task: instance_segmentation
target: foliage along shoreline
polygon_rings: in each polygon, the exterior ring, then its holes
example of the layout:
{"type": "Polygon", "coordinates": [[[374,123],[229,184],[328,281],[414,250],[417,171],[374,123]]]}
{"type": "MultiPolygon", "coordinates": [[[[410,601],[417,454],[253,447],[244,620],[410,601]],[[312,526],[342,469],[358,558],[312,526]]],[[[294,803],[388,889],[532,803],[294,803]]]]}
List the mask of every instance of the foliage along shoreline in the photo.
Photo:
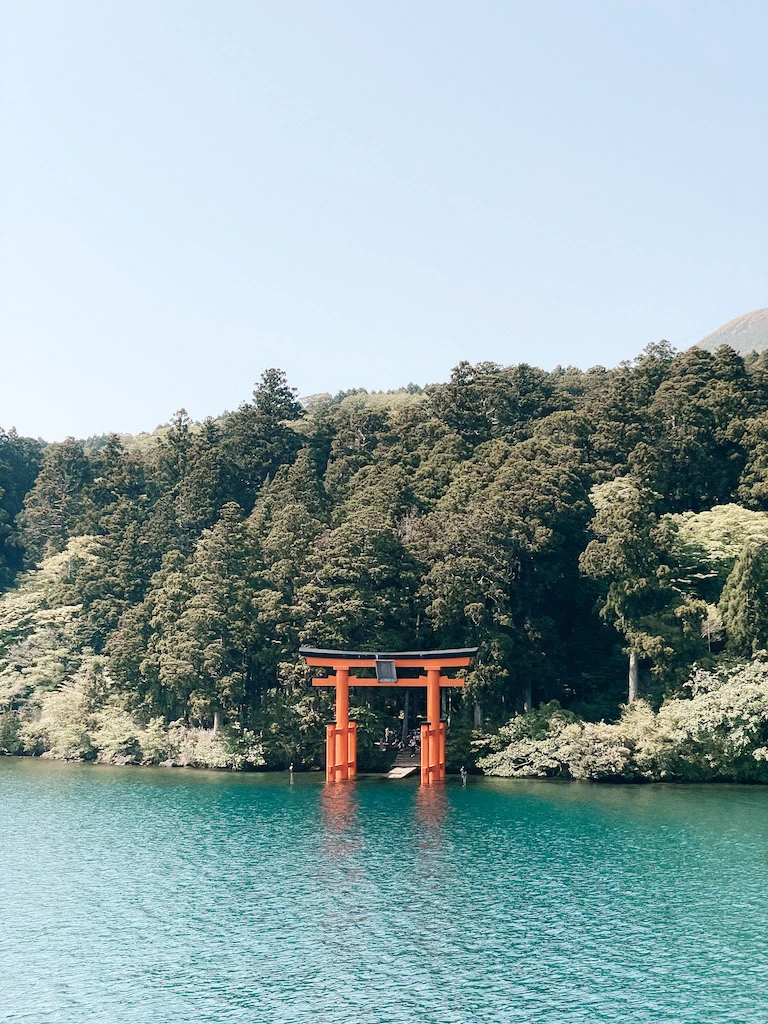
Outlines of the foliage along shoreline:
{"type": "MultiPolygon", "coordinates": [[[[663,782],[723,782],[768,784],[768,748],[765,744],[768,715],[768,662],[753,661],[745,665],[722,666],[714,672],[696,671],[683,697],[667,699],[657,711],[642,699],[625,706],[617,722],[587,722],[554,701],[514,718],[494,732],[474,731],[467,760],[486,775],[510,778],[533,778],[612,783],[663,782]]],[[[268,765],[260,738],[236,728],[223,727],[215,731],[178,722],[165,726],[159,719],[142,726],[136,719],[89,711],[87,705],[103,684],[102,667],[96,661],[74,686],[83,703],[70,715],[55,700],[33,724],[6,717],[0,727],[0,739],[10,746],[0,746],[0,754],[123,766],[230,770],[285,770],[286,765],[268,765]],[[46,731],[53,724],[54,743],[45,743],[46,731]]],[[[387,770],[387,754],[376,764],[368,761],[366,774],[387,770]]],[[[305,764],[299,770],[321,771],[320,764],[305,764]]],[[[467,752],[453,748],[451,762],[467,752]]]]}
{"type": "MultiPolygon", "coordinates": [[[[460,364],[445,383],[372,394],[359,390],[299,401],[280,370],[265,371],[250,401],[235,412],[194,425],[182,410],[153,435],[132,439],[114,435],[49,445],[0,430],[0,752],[124,763],[174,763],[224,768],[309,769],[323,764],[324,724],[333,717],[328,695],[314,690],[296,652],[299,644],[386,650],[480,645],[465,694],[451,696],[448,761],[494,774],[623,780],[660,779],[767,781],[768,707],[764,660],[768,642],[768,356],[741,357],[729,348],[676,353],[664,342],[611,370],[460,364]]],[[[399,695],[368,690],[356,714],[362,770],[383,770],[385,758],[375,745],[386,727],[406,731],[425,713],[416,690],[406,710],[399,695]]]]}

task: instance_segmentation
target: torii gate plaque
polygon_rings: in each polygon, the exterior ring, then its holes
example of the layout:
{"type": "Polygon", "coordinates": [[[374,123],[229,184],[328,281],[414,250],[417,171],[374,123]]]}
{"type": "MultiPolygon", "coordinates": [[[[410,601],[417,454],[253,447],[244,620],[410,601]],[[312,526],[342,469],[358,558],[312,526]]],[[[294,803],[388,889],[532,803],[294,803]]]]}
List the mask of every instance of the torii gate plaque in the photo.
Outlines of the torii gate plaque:
{"type": "Polygon", "coordinates": [[[357,766],[356,749],[357,743],[356,722],[349,722],[349,686],[379,687],[388,686],[407,688],[423,686],[427,689],[427,724],[421,725],[421,784],[430,785],[445,778],[446,727],[440,716],[440,689],[448,687],[463,687],[464,679],[449,678],[442,674],[443,669],[468,667],[477,648],[420,652],[379,653],[369,652],[349,652],[300,647],[299,652],[309,666],[332,668],[334,675],[313,679],[312,685],[316,687],[334,686],[336,690],[336,722],[327,726],[326,781],[339,781],[355,777],[357,766]],[[352,668],[375,668],[376,678],[365,678],[349,674],[352,668]],[[397,669],[420,669],[425,673],[414,678],[398,678],[397,669]]]}

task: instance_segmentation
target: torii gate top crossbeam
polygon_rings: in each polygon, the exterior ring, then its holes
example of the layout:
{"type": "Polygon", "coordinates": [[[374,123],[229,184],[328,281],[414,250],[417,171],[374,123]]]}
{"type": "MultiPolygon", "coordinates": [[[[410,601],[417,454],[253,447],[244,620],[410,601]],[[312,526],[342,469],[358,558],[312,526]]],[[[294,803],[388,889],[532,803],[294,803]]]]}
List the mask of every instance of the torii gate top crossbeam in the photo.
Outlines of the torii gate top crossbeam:
{"type": "Polygon", "coordinates": [[[397,668],[421,668],[425,670],[447,668],[468,667],[473,656],[477,652],[477,648],[468,648],[419,652],[415,651],[397,652],[368,652],[342,651],[301,647],[299,653],[306,661],[309,666],[335,668],[375,668],[378,661],[392,661],[397,668]]]}

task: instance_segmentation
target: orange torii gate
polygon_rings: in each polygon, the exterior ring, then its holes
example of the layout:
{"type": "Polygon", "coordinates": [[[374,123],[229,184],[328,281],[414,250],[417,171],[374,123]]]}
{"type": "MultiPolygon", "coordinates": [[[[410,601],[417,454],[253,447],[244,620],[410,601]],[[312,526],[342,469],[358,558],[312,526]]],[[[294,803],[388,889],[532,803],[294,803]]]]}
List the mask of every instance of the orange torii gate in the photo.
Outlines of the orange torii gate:
{"type": "Polygon", "coordinates": [[[441,674],[444,669],[467,667],[478,648],[421,652],[377,653],[371,652],[349,652],[300,647],[299,652],[309,666],[331,668],[334,674],[327,677],[313,678],[314,687],[334,686],[336,690],[336,722],[327,726],[326,781],[339,781],[355,777],[357,766],[357,743],[356,722],[349,722],[349,686],[381,687],[388,686],[405,688],[425,686],[427,690],[427,724],[421,725],[421,784],[431,784],[445,778],[445,724],[440,718],[440,689],[447,687],[463,687],[464,679],[449,678],[441,674]],[[352,668],[374,668],[377,676],[371,678],[349,675],[352,668]],[[398,669],[420,669],[425,673],[414,678],[398,678],[398,669]]]}

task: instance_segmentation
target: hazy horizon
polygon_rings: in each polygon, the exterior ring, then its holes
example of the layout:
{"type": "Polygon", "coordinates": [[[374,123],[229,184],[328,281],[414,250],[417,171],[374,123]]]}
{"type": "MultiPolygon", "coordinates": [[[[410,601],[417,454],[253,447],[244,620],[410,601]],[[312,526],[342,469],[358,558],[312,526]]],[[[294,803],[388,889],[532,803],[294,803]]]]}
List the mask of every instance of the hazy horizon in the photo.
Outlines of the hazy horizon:
{"type": "MultiPolygon", "coordinates": [[[[55,437],[45,437],[40,433],[20,431],[14,424],[0,423],[0,429],[16,429],[17,433],[36,438],[47,443],[58,443],[72,436],[81,441],[113,434],[128,436],[150,435],[168,425],[175,414],[183,411],[189,415],[193,423],[200,423],[209,418],[217,419],[232,414],[242,403],[251,401],[253,390],[258,384],[262,371],[271,368],[266,366],[259,369],[258,373],[250,385],[246,386],[241,400],[231,407],[203,410],[194,415],[184,403],[169,411],[164,418],[150,426],[142,426],[135,430],[125,430],[108,427],[104,430],[92,431],[87,434],[79,434],[69,431],[55,437]]],[[[380,387],[351,384],[347,387],[340,387],[305,393],[297,393],[297,398],[303,403],[324,395],[330,395],[333,399],[337,394],[349,391],[361,390],[371,394],[387,394],[405,391],[412,383],[423,389],[445,382],[450,375],[450,371],[443,378],[420,382],[416,381],[404,381],[389,387],[380,387]]],[[[641,354],[641,350],[610,364],[592,364],[588,366],[579,366],[575,363],[541,366],[533,360],[520,359],[515,362],[524,363],[550,372],[558,367],[574,366],[583,371],[602,366],[610,370],[624,360],[631,361],[641,354]]],[[[293,387],[293,383],[288,377],[288,384],[293,387]]],[[[657,341],[669,341],[662,338],[657,341]]]]}

